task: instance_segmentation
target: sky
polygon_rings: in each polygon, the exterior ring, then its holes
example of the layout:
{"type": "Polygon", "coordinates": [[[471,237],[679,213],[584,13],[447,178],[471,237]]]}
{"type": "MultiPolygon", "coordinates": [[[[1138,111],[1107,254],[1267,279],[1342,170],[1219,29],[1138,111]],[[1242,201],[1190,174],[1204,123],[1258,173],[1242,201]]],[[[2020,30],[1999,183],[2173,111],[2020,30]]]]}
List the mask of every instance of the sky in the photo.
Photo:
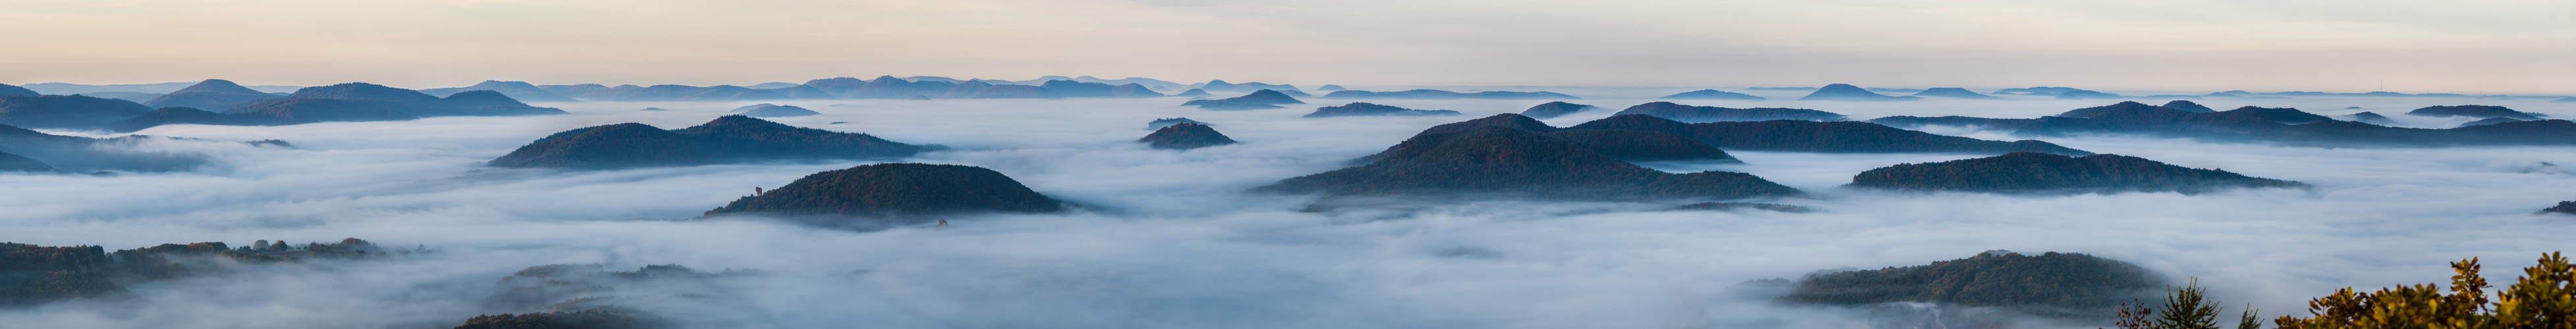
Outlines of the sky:
{"type": "Polygon", "coordinates": [[[2576,94],[2576,0],[2448,1],[2100,1],[1984,0],[1926,2],[1889,0],[1760,1],[962,0],[935,1],[93,0],[14,0],[0,15],[0,83],[153,83],[220,78],[261,85],[313,85],[361,81],[416,88],[460,86],[491,79],[541,83],[741,85],[845,76],[918,75],[1022,80],[1044,75],[1157,78],[1187,83],[1218,79],[1309,85],[1810,86],[1832,83],[1905,88],[2069,86],[2101,90],[2410,92],[2576,94]]]}

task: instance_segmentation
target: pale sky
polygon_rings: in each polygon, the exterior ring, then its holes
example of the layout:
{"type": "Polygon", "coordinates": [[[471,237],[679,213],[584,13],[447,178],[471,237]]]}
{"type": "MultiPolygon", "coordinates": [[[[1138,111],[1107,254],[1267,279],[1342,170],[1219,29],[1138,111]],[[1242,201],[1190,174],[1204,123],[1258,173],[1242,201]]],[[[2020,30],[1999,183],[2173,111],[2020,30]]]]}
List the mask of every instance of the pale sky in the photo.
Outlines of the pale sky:
{"type": "Polygon", "coordinates": [[[1045,75],[1157,78],[1187,83],[1216,79],[1321,85],[1788,86],[1852,83],[1867,86],[1984,88],[2062,86],[2109,90],[2365,91],[2576,94],[2576,0],[2423,1],[2341,0],[2220,1],[1904,0],[1691,1],[1097,0],[781,1],[558,0],[0,0],[0,83],[147,83],[222,78],[248,84],[311,85],[361,81],[417,88],[459,86],[490,79],[556,84],[747,84],[845,76],[916,75],[1020,80],[1045,75]]]}

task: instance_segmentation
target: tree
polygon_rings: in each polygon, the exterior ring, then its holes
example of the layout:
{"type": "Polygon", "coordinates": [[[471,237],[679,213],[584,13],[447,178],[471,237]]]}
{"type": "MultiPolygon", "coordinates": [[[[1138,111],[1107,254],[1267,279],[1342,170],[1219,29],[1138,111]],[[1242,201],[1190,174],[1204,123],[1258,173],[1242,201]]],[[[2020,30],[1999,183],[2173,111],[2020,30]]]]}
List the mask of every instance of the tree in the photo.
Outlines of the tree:
{"type": "Polygon", "coordinates": [[[2350,287],[2310,301],[2311,317],[2282,316],[2274,321],[2282,329],[2349,329],[2382,328],[2485,329],[2576,329],[2576,270],[2561,253],[2554,252],[2542,255],[2537,265],[2525,269],[2525,275],[2491,300],[2484,290],[2490,287],[2480,274],[2479,259],[2473,258],[2451,263],[2455,272],[2450,289],[2441,289],[2432,284],[2404,285],[2371,292],[2357,292],[2350,287]]]}

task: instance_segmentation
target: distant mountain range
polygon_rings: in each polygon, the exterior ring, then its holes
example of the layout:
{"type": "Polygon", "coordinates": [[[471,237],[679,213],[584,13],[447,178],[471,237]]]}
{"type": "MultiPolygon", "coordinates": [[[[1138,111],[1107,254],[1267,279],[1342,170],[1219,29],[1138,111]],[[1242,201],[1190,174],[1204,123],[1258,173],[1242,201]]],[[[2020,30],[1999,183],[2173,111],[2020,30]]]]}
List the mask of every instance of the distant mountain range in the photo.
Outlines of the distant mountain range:
{"type": "Polygon", "coordinates": [[[1335,91],[1321,97],[1327,99],[1582,99],[1573,96],[1551,92],[1527,92],[1489,91],[1470,93],[1462,93],[1439,90],[1425,89],[1416,89],[1407,91],[1391,92],[1379,92],[1352,90],[1335,91]]]}
{"type": "Polygon", "coordinates": [[[1553,101],[1548,103],[1544,103],[1525,110],[1521,114],[1529,117],[1542,119],[1553,118],[1565,115],[1593,110],[1599,107],[1588,105],[1575,104],[1559,101],[1553,101]]]}
{"type": "Polygon", "coordinates": [[[1908,101],[1919,100],[1919,97],[1907,96],[1889,96],[1881,94],[1848,84],[1832,84],[1820,88],[1806,96],[1799,99],[1805,101],[1842,101],[1865,102],[1901,101],[1908,101]]]}
{"type": "Polygon", "coordinates": [[[1689,123],[1736,121],[1800,120],[1817,121],[1841,121],[1848,120],[1847,116],[1829,112],[1805,109],[1781,108],[1752,108],[1746,109],[1703,106],[1692,106],[1660,101],[1631,106],[1613,115],[1649,115],[1689,123]]]}
{"type": "Polygon", "coordinates": [[[1305,118],[1316,118],[1362,116],[1439,116],[1460,115],[1460,112],[1448,110],[1420,110],[1361,102],[1355,102],[1343,105],[1319,107],[1313,112],[1300,117],[1305,118]]]}
{"type": "Polygon", "coordinates": [[[699,165],[767,161],[849,160],[858,159],[894,159],[943,148],[935,145],[913,145],[889,141],[866,134],[837,132],[791,126],[740,115],[728,115],[700,125],[676,130],[664,130],[636,122],[588,127],[559,132],[537,140],[488,163],[497,167],[581,169],[587,170],[699,165]]]}
{"type": "Polygon", "coordinates": [[[2290,145],[2346,147],[2383,146],[2414,147],[2468,145],[2576,145],[2575,124],[2566,120],[2534,120],[2440,129],[2390,127],[2369,123],[2341,120],[2287,108],[2244,107],[2227,111],[2208,113],[2123,101],[2113,105],[2073,110],[2063,114],[2033,119],[1998,119],[1959,117],[1926,118],[1905,116],[1878,118],[1869,121],[1901,127],[1912,127],[1924,125],[1981,126],[1987,129],[2011,131],[2015,136],[2042,137],[2087,134],[2138,135],[2226,142],[2258,142],[2290,145]]]}

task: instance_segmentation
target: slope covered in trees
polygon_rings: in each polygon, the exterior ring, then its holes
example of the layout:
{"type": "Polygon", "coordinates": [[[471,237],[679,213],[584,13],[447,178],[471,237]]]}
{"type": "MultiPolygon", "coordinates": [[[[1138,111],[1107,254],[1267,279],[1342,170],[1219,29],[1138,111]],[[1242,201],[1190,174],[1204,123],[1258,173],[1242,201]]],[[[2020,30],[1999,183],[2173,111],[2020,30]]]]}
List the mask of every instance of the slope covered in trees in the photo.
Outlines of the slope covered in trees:
{"type": "MultiPolygon", "coordinates": [[[[1505,113],[1477,119],[1434,126],[1418,133],[1414,137],[1436,134],[1456,133],[1482,127],[1495,127],[1534,132],[1622,161],[1701,161],[1742,162],[1718,148],[1696,140],[1661,132],[1622,130],[1569,130],[1550,126],[1527,116],[1505,113]]],[[[1379,153],[1356,159],[1354,165],[1362,165],[1392,156],[1397,153],[1402,143],[1379,153]]]]}
{"type": "Polygon", "coordinates": [[[1420,110],[1362,102],[1356,102],[1343,105],[1319,107],[1315,111],[1300,117],[1309,118],[1343,117],[1352,116],[1434,116],[1457,115],[1462,113],[1448,110],[1420,110]]]}
{"type": "Polygon", "coordinates": [[[80,172],[92,172],[106,170],[154,172],[186,170],[193,169],[211,162],[211,156],[194,152],[145,150],[134,147],[141,142],[166,139],[161,137],[134,135],[105,139],[70,136],[54,135],[12,126],[0,125],[0,151],[35,159],[63,171],[80,172]]]}
{"type": "Polygon", "coordinates": [[[1633,165],[1540,133],[1511,128],[1483,126],[1456,132],[1427,131],[1394,147],[1388,155],[1362,166],[1286,179],[1255,191],[1299,194],[1318,193],[1330,198],[1368,196],[1486,195],[1548,199],[1604,200],[1677,199],[1728,199],[1796,195],[1802,192],[1748,174],[1713,171],[1684,174],[1672,174],[1633,165]]]}
{"type": "Polygon", "coordinates": [[[392,256],[391,252],[411,252],[380,248],[363,240],[350,238],[338,243],[316,243],[300,246],[289,246],[283,243],[270,248],[265,240],[260,241],[261,248],[244,247],[232,248],[221,242],[206,242],[186,244],[169,244],[110,252],[99,246],[50,247],[25,244],[0,242],[0,308],[20,307],[70,299],[109,299],[130,297],[134,294],[123,285],[128,284],[233,272],[244,267],[293,262],[309,259],[348,259],[392,256]]]}
{"type": "Polygon", "coordinates": [[[820,225],[868,229],[927,222],[937,215],[980,213],[1039,213],[1066,210],[1062,202],[1038,193],[1001,173],[980,167],[913,163],[884,163],[811,174],[786,185],[757,195],[744,197],[705,213],[709,217],[754,214],[772,215],[811,220],[820,225]]]}
{"type": "Polygon", "coordinates": [[[1208,125],[1191,122],[1183,122],[1161,128],[1137,141],[1158,149],[1191,149],[1236,144],[1236,141],[1220,133],[1208,125]]]}
{"type": "Polygon", "coordinates": [[[2004,142],[1940,135],[1894,128],[1866,122],[1825,122],[1794,120],[1779,120],[1755,122],[1714,122],[1690,124],[1647,115],[1618,115],[1566,128],[1572,130],[1631,130],[1661,132],[1698,140],[1721,149],[1735,150],[1837,153],[1947,153],[2002,154],[2017,152],[2032,152],[2073,155],[2088,155],[2092,153],[2035,140],[2004,142]]]}
{"type": "Polygon", "coordinates": [[[1850,186],[1902,190],[1935,190],[1993,192],[2068,193],[2165,192],[2199,193],[2232,188],[2303,188],[2307,185],[2296,182],[2251,177],[2221,170],[2187,168],[2135,157],[2101,154],[2078,157],[2040,153],[2020,152],[2000,156],[1931,163],[1903,164],[1869,170],[1855,176],[1850,186]]]}
{"type": "Polygon", "coordinates": [[[700,125],[677,130],[663,130],[638,123],[627,123],[580,128],[561,132],[542,138],[490,162],[492,166],[522,168],[605,169],[734,163],[758,161],[900,158],[937,148],[899,143],[860,133],[845,133],[791,126],[739,115],[728,115],[700,125]]]}
{"type": "Polygon", "coordinates": [[[1852,306],[1889,303],[1916,302],[1975,307],[2008,307],[2035,314],[2077,318],[2107,318],[2120,304],[2153,292],[2166,282],[2160,275],[2130,263],[2082,254],[2049,252],[2034,257],[2005,251],[1990,251],[1967,258],[1935,262],[1925,265],[1815,274],[1798,281],[1796,287],[1775,301],[1791,304],[1852,306]]]}
{"type": "Polygon", "coordinates": [[[45,95],[41,96],[0,96],[0,125],[36,128],[88,128],[108,122],[134,117],[149,112],[152,108],[128,101],[76,95],[45,95]]]}
{"type": "Polygon", "coordinates": [[[1559,117],[1565,115],[1587,111],[1599,108],[1595,106],[1576,104],[1559,101],[1554,101],[1537,105],[1525,110],[1521,115],[1530,117],[1543,119],[1559,117]]]}

